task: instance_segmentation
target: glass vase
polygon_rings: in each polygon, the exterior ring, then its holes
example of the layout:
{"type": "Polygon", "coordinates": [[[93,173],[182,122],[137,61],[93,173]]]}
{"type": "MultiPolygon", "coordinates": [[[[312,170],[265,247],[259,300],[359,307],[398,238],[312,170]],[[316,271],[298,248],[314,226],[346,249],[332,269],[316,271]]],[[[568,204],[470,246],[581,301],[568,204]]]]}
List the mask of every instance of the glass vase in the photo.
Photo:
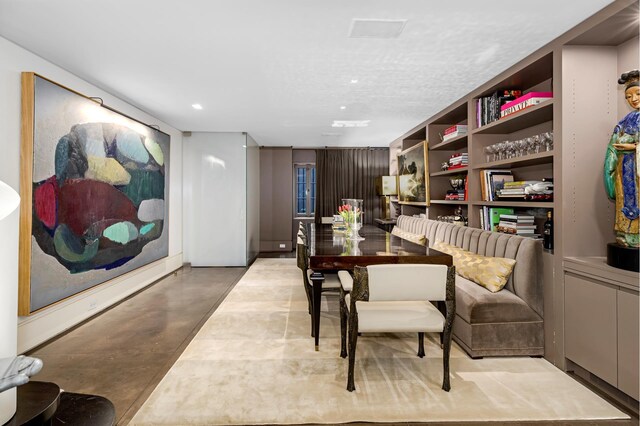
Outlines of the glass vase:
{"type": "Polygon", "coordinates": [[[363,220],[363,199],[342,199],[343,206],[348,206],[347,225],[347,239],[352,240],[364,240],[364,238],[359,235],[358,231],[362,228],[363,220]]]}

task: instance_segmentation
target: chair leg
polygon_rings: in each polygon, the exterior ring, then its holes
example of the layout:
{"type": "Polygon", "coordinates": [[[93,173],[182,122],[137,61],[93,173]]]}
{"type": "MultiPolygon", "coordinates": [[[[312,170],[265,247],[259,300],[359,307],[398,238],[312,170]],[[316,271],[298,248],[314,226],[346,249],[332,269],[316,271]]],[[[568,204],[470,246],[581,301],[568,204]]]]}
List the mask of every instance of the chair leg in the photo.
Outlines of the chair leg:
{"type": "Polygon", "coordinates": [[[357,312],[350,312],[349,319],[349,323],[348,340],[349,338],[348,356],[349,362],[348,371],[347,390],[351,392],[355,390],[354,378],[355,358],[356,349],[358,334],[357,330],[358,328],[357,316],[357,312]]]}
{"type": "Polygon", "coordinates": [[[454,302],[446,301],[448,309],[448,314],[446,318],[444,330],[443,335],[444,335],[443,350],[443,382],[442,389],[448,392],[450,389],[450,353],[452,336],[453,318],[453,314],[452,312],[455,307],[454,302]]]}
{"type": "Polygon", "coordinates": [[[347,338],[347,330],[348,312],[344,296],[344,291],[341,291],[340,298],[340,315],[341,337],[341,347],[340,358],[346,358],[347,356],[346,342],[347,338]]]}
{"type": "Polygon", "coordinates": [[[418,351],[417,356],[421,358],[422,358],[425,356],[424,347],[424,332],[419,332],[418,335],[418,351]]]}
{"type": "MultiPolygon", "coordinates": [[[[311,337],[315,337],[314,328],[314,317],[312,313],[311,315],[310,316],[311,322],[310,320],[311,326],[311,337]]],[[[312,312],[313,312],[313,301],[311,298],[309,302],[309,307],[311,311],[312,312]]]]}

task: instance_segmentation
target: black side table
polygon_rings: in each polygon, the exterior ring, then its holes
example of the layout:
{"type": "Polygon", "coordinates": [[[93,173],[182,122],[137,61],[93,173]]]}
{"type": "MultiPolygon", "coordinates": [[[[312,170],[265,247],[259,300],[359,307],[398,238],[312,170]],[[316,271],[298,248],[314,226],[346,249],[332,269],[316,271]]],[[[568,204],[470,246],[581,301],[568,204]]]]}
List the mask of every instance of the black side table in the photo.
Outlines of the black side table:
{"type": "Polygon", "coordinates": [[[61,392],[59,386],[53,383],[45,382],[31,381],[17,389],[17,411],[13,418],[3,426],[38,426],[42,425],[53,426],[115,426],[116,417],[115,408],[109,400],[100,396],[67,392],[61,392]]]}
{"type": "Polygon", "coordinates": [[[26,425],[31,426],[48,424],[58,408],[60,397],[60,387],[54,383],[31,381],[17,388],[17,410],[15,416],[4,426],[17,426],[26,425]]]}

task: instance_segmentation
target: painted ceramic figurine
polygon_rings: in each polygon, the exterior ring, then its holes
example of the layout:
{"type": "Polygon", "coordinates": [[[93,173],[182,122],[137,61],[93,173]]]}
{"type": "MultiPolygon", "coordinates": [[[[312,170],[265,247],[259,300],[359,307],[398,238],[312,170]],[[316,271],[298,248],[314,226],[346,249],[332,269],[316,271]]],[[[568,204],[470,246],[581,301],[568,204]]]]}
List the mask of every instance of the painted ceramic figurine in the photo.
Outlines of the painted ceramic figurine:
{"type": "Polygon", "coordinates": [[[604,169],[605,188],[609,198],[615,200],[615,226],[616,240],[619,245],[626,247],[639,247],[639,220],[640,212],[638,198],[638,187],[640,170],[638,166],[640,115],[640,102],[639,71],[633,70],[621,75],[617,83],[625,85],[625,99],[633,110],[622,119],[615,127],[607,148],[604,169]]]}

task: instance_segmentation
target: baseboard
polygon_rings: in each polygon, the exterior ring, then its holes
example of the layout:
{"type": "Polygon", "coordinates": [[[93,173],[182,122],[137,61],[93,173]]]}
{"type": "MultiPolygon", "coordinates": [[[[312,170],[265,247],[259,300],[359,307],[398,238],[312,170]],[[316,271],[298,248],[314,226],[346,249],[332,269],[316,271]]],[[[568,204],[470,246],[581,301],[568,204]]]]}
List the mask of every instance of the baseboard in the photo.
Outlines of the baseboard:
{"type": "Polygon", "coordinates": [[[182,253],[173,256],[164,258],[125,274],[93,288],[27,317],[20,317],[18,323],[18,353],[23,353],[45,342],[91,317],[103,311],[132,294],[159,279],[182,267],[182,253]]]}
{"type": "Polygon", "coordinates": [[[631,412],[637,417],[639,416],[639,406],[640,402],[616,388],[597,376],[568,359],[566,361],[567,373],[573,373],[573,375],[581,379],[581,381],[596,389],[607,396],[614,401],[631,412]]]}

